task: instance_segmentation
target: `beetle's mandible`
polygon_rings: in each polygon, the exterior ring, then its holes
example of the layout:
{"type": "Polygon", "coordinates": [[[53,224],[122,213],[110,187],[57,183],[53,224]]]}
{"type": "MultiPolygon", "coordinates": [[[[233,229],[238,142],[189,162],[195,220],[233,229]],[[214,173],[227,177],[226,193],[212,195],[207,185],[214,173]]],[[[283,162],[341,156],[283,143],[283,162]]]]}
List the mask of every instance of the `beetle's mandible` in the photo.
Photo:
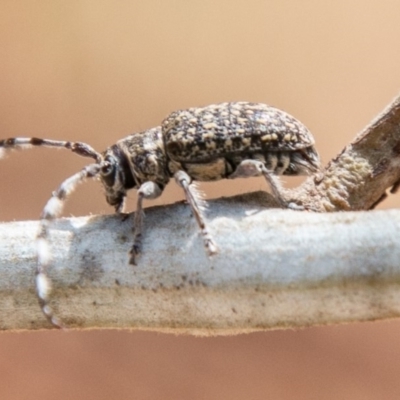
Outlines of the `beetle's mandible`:
{"type": "Polygon", "coordinates": [[[50,282],[45,271],[50,262],[50,252],[48,243],[50,222],[61,214],[64,203],[76,186],[87,178],[99,178],[105,189],[106,200],[119,213],[123,212],[125,198],[129,189],[137,188],[137,208],[134,215],[133,244],[130,254],[130,263],[135,264],[142,247],[143,199],[154,199],[161,195],[169,180],[173,177],[183,190],[201,231],[206,252],[210,255],[217,251],[217,247],[207,227],[193,181],[215,181],[219,179],[255,176],[264,176],[282,207],[288,206],[282,195],[277,175],[303,175],[319,171],[319,158],[314,145],[314,138],[305,126],[286,112],[264,104],[244,102],[232,102],[182,110],[171,113],[160,126],[127,136],[100,154],[86,143],[34,138],[15,138],[0,140],[0,154],[7,150],[35,146],[65,148],[85,157],[92,158],[96,161],[64,181],[52,195],[42,212],[41,227],[38,237],[36,288],[41,307],[45,315],[55,325],[61,328],[62,324],[55,316],[49,306],[50,282]]]}

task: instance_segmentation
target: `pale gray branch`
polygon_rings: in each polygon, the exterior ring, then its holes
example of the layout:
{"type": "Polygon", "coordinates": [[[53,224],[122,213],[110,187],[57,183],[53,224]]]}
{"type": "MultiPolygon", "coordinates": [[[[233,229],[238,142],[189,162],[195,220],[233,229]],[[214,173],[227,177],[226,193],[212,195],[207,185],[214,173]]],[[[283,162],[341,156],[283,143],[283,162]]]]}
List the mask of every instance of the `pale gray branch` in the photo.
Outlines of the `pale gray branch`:
{"type": "MultiPolygon", "coordinates": [[[[130,219],[123,221],[117,216],[70,218],[56,221],[51,232],[51,243],[54,259],[49,274],[55,284],[51,302],[57,316],[70,328],[135,328],[188,333],[204,335],[241,333],[264,329],[291,328],[315,325],[398,317],[400,313],[400,247],[398,243],[400,210],[320,214],[267,208],[271,197],[264,193],[254,193],[248,195],[210,201],[207,216],[211,230],[219,246],[219,254],[210,259],[206,255],[194,220],[185,204],[151,208],[146,211],[146,228],[143,253],[136,267],[128,265],[128,252],[132,239],[130,219]]],[[[36,222],[15,222],[0,224],[0,330],[52,328],[41,313],[34,291],[36,222]]]]}

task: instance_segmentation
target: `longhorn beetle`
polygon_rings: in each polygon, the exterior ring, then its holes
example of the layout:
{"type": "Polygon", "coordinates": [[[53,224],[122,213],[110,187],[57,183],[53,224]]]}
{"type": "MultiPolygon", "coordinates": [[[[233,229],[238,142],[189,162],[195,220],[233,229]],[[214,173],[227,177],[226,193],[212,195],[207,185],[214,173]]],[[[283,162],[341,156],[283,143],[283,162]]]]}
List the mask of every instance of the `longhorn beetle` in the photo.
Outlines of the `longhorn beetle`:
{"type": "Polygon", "coordinates": [[[120,214],[123,210],[125,198],[129,189],[137,188],[137,208],[134,215],[133,244],[130,253],[130,263],[134,265],[142,247],[143,199],[153,199],[160,196],[172,176],[184,191],[188,203],[200,229],[206,252],[211,255],[217,252],[217,247],[207,228],[200,205],[200,200],[192,181],[214,181],[226,178],[264,176],[271,188],[273,194],[283,208],[291,205],[284,200],[279,180],[275,175],[302,175],[317,171],[319,167],[319,158],[314,145],[314,138],[305,126],[289,114],[276,108],[259,103],[233,102],[177,111],[172,113],[157,127],[127,136],[100,154],[86,143],[33,138],[13,138],[0,140],[0,154],[9,150],[33,146],[65,148],[81,156],[92,158],[96,161],[64,181],[52,195],[42,212],[40,230],[38,234],[36,284],[36,289],[42,311],[49,321],[59,328],[63,324],[55,317],[49,305],[51,283],[45,272],[50,262],[49,239],[49,223],[61,214],[65,202],[76,186],[87,178],[99,178],[104,187],[107,202],[120,214]]]}

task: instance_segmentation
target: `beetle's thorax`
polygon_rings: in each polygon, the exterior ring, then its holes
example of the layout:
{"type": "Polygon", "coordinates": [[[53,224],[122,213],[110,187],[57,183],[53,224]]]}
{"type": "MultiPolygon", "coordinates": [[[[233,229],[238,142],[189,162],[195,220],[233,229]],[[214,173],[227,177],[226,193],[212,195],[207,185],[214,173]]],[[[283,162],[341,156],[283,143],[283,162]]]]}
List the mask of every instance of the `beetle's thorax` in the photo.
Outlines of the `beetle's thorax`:
{"type": "Polygon", "coordinates": [[[169,181],[169,174],[166,167],[167,164],[162,137],[161,128],[157,127],[142,132],[133,134],[119,141],[114,145],[107,149],[103,154],[105,162],[108,160],[115,165],[113,173],[107,175],[101,174],[101,179],[106,191],[107,202],[114,206],[120,202],[126,194],[127,190],[140,187],[144,182],[151,181],[155,182],[163,188],[169,181]]]}
{"type": "Polygon", "coordinates": [[[139,133],[133,134],[117,142],[126,155],[135,181],[138,186],[148,181],[155,182],[163,187],[169,182],[169,175],[167,169],[167,164],[162,135],[161,127],[159,126],[139,133]]]}

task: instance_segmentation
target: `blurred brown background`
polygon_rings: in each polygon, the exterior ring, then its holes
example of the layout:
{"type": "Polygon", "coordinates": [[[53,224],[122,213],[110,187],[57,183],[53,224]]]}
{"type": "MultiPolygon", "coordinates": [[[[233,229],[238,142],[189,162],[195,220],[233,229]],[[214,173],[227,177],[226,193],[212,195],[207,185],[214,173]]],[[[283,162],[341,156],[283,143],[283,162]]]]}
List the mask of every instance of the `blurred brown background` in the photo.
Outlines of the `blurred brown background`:
{"type": "MultiPolygon", "coordinates": [[[[100,151],[130,133],[157,125],[171,110],[225,101],[244,100],[267,103],[284,109],[303,121],[315,135],[322,159],[326,162],[335,155],[400,91],[400,1],[341,0],[330,2],[282,0],[122,1],[0,0],[0,137],[35,136],[85,141],[100,151]]],[[[266,399],[398,399],[400,395],[400,321],[305,329],[301,331],[276,331],[237,337],[203,339],[142,332],[49,332],[0,335],[0,399],[8,399],[266,399]]],[[[0,221],[37,218],[52,190],[66,177],[80,169],[87,161],[67,152],[38,149],[13,154],[0,164],[0,221]]],[[[99,183],[91,182],[79,188],[68,204],[66,214],[112,213],[106,204],[99,183]]],[[[212,197],[266,188],[262,179],[203,185],[203,189],[212,197]]],[[[158,204],[182,200],[182,194],[172,182],[158,204]]],[[[381,207],[399,207],[400,195],[391,197],[381,207]]],[[[287,185],[297,185],[298,179],[287,179],[287,185]]],[[[133,192],[130,196],[132,209],[135,196],[133,192]]]]}

